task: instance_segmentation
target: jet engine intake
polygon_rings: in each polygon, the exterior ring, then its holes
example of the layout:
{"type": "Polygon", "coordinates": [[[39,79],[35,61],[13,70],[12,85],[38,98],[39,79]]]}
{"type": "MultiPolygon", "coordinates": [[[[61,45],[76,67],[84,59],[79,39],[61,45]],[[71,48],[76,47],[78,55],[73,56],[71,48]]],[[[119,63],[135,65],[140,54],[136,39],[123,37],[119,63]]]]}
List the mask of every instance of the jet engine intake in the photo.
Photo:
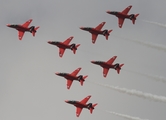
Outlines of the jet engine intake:
{"type": "Polygon", "coordinates": [[[120,68],[118,63],[114,65],[114,69],[117,70],[115,69],[120,68]]]}
{"type": "Polygon", "coordinates": [[[109,34],[108,31],[109,30],[103,30],[102,34],[105,35],[109,34]]]}
{"type": "Polygon", "coordinates": [[[33,31],[35,31],[35,26],[31,26],[29,29],[29,30],[32,34],[33,31]]]}
{"type": "Polygon", "coordinates": [[[75,44],[71,44],[70,47],[71,50],[76,49],[77,51],[76,45],[75,44]]]}
{"type": "Polygon", "coordinates": [[[81,75],[78,76],[78,81],[82,80],[83,78],[83,76],[81,75]]]}
{"type": "Polygon", "coordinates": [[[89,103],[87,106],[88,109],[93,108],[92,103],[89,103]]]}
{"type": "Polygon", "coordinates": [[[130,21],[131,20],[135,18],[133,17],[136,15],[132,14],[129,16],[130,21]]]}

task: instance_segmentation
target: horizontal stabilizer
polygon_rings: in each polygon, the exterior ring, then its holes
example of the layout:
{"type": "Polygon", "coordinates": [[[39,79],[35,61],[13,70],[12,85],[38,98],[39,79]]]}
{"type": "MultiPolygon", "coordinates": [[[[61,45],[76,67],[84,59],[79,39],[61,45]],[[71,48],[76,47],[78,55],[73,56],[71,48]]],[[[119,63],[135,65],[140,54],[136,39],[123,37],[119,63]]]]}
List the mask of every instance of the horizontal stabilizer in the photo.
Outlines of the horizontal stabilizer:
{"type": "Polygon", "coordinates": [[[94,107],[98,104],[96,103],[95,105],[94,103],[90,109],[90,112],[92,115],[94,107]]]}
{"type": "Polygon", "coordinates": [[[39,29],[39,26],[37,27],[32,31],[32,35],[35,36],[35,32],[36,34],[38,27],[39,29]]]}
{"type": "Polygon", "coordinates": [[[77,44],[75,47],[75,48],[72,49],[73,53],[75,54],[77,49],[80,45],[81,44],[77,44]]]}
{"type": "Polygon", "coordinates": [[[82,85],[83,87],[83,83],[88,76],[87,74],[86,76],[82,77],[84,78],[80,80],[81,87],[82,85]]]}
{"type": "Polygon", "coordinates": [[[133,19],[132,20],[133,24],[135,24],[135,21],[137,17],[139,14],[135,14],[133,19]]]}
{"type": "Polygon", "coordinates": [[[105,35],[107,41],[108,39],[108,37],[113,30],[109,30],[108,32],[109,33],[105,35]]]}
{"type": "Polygon", "coordinates": [[[121,67],[125,64],[122,64],[118,66],[120,67],[116,69],[118,74],[120,73],[121,67]]]}

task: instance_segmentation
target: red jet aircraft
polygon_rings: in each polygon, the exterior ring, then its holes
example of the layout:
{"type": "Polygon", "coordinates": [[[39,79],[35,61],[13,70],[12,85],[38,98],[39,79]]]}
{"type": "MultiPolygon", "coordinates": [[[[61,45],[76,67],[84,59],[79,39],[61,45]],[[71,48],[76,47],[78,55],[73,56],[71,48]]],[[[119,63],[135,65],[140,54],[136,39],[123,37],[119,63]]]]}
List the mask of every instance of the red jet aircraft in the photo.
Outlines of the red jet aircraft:
{"type": "Polygon", "coordinates": [[[35,26],[28,27],[29,25],[32,21],[32,19],[29,20],[25,22],[25,23],[21,25],[15,24],[13,25],[7,24],[7,26],[15,29],[18,30],[18,34],[19,40],[22,40],[22,38],[25,32],[31,32],[33,36],[35,36],[35,32],[36,34],[38,27],[39,29],[39,26],[35,28],[35,26]]]}
{"type": "Polygon", "coordinates": [[[140,14],[132,14],[128,15],[128,13],[130,10],[132,6],[129,6],[122,11],[123,12],[111,11],[105,11],[109,14],[111,14],[117,16],[115,17],[119,17],[118,18],[119,27],[122,28],[123,23],[125,19],[126,18],[132,20],[133,24],[135,24],[136,17],[140,14]]]}
{"type": "Polygon", "coordinates": [[[121,64],[117,63],[113,65],[114,60],[118,57],[116,56],[114,56],[107,61],[108,62],[100,61],[91,61],[91,63],[98,65],[100,65],[103,69],[103,76],[106,77],[108,72],[110,68],[117,70],[117,72],[119,75],[121,68],[124,64],[121,64]]]}
{"type": "Polygon", "coordinates": [[[56,45],[58,48],[59,46],[59,56],[62,57],[65,51],[65,49],[71,49],[75,55],[77,49],[80,45],[81,44],[75,45],[77,44],[73,44],[69,45],[69,44],[73,38],[73,36],[69,38],[63,42],[52,41],[48,41],[49,44],[56,45]]]}
{"type": "Polygon", "coordinates": [[[113,30],[109,30],[109,31],[105,29],[106,30],[101,31],[102,27],[104,26],[106,22],[104,22],[100,23],[97,27],[93,28],[89,27],[80,27],[80,29],[87,31],[89,31],[92,35],[92,43],[94,44],[99,34],[103,35],[107,38],[105,39],[108,40],[108,36],[111,34],[109,33],[113,30]]]}
{"type": "Polygon", "coordinates": [[[73,80],[79,81],[82,87],[83,85],[83,83],[88,76],[88,75],[85,76],[81,75],[77,76],[78,72],[82,69],[80,68],[78,68],[71,73],[54,73],[57,75],[63,77],[67,79],[67,89],[71,89],[70,88],[72,84],[73,80]]]}
{"type": "Polygon", "coordinates": [[[89,100],[91,96],[90,95],[88,96],[82,100],[81,101],[67,100],[64,102],[74,105],[76,108],[76,115],[78,118],[83,108],[85,108],[89,109],[91,114],[92,114],[94,108],[97,104],[98,103],[94,104],[90,103],[86,104],[88,100],[89,100]]]}

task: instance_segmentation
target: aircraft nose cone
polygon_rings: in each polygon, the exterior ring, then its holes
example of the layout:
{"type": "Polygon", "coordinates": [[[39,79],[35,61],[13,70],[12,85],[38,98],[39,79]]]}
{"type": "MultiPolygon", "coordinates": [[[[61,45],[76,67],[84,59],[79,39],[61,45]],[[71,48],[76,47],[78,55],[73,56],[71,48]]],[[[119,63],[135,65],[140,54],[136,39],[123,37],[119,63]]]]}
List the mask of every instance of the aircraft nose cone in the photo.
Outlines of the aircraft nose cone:
{"type": "Polygon", "coordinates": [[[51,41],[49,41],[46,43],[51,43],[51,41]]]}
{"type": "Polygon", "coordinates": [[[110,13],[112,11],[107,11],[105,12],[110,13]]]}
{"type": "Polygon", "coordinates": [[[65,100],[66,103],[68,103],[68,100],[65,100]]]}
{"type": "Polygon", "coordinates": [[[10,27],[10,24],[5,25],[9,27],[10,27]]]}
{"type": "Polygon", "coordinates": [[[91,61],[91,63],[94,63],[96,61],[91,61]]]}
{"type": "Polygon", "coordinates": [[[59,75],[58,71],[57,73],[54,74],[59,75]]]}
{"type": "Polygon", "coordinates": [[[81,27],[79,28],[83,30],[84,28],[85,27],[81,27]]]}

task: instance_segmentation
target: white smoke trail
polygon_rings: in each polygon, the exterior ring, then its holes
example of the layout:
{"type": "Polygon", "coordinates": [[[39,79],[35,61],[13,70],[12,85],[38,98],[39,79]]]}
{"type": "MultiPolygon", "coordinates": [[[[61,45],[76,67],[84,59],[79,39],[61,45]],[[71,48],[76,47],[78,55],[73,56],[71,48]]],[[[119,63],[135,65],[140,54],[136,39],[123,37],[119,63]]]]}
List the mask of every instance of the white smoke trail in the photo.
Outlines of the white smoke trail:
{"type": "Polygon", "coordinates": [[[142,21],[153,24],[166,28],[166,24],[163,24],[156,22],[144,20],[142,20],[142,21]]]}
{"type": "Polygon", "coordinates": [[[142,119],[138,117],[134,117],[127,115],[114,112],[109,111],[105,111],[112,114],[113,114],[117,116],[122,117],[129,120],[149,120],[147,119],[142,119]]]}
{"type": "Polygon", "coordinates": [[[160,96],[154,95],[150,93],[144,93],[144,92],[133,89],[121,88],[117,86],[112,86],[104,84],[97,83],[95,82],[91,82],[101,86],[109,88],[113,90],[115,90],[119,92],[124,93],[131,95],[132,95],[143,98],[155,101],[160,102],[165,102],[166,104],[166,97],[164,96],[160,96]]]}
{"type": "Polygon", "coordinates": [[[146,42],[136,40],[126,39],[136,43],[144,45],[148,47],[154,48],[160,50],[162,50],[166,52],[166,46],[152,43],[146,42]]]}
{"type": "Polygon", "coordinates": [[[114,35],[116,37],[126,40],[137,43],[142,45],[156,49],[161,50],[166,52],[166,46],[164,45],[151,43],[150,42],[146,42],[137,40],[129,39],[127,38],[114,35]]]}
{"type": "Polygon", "coordinates": [[[166,78],[165,78],[161,76],[154,75],[142,73],[129,70],[124,69],[126,70],[125,71],[131,72],[136,74],[144,76],[154,80],[157,81],[161,82],[166,83],[166,78]]]}

